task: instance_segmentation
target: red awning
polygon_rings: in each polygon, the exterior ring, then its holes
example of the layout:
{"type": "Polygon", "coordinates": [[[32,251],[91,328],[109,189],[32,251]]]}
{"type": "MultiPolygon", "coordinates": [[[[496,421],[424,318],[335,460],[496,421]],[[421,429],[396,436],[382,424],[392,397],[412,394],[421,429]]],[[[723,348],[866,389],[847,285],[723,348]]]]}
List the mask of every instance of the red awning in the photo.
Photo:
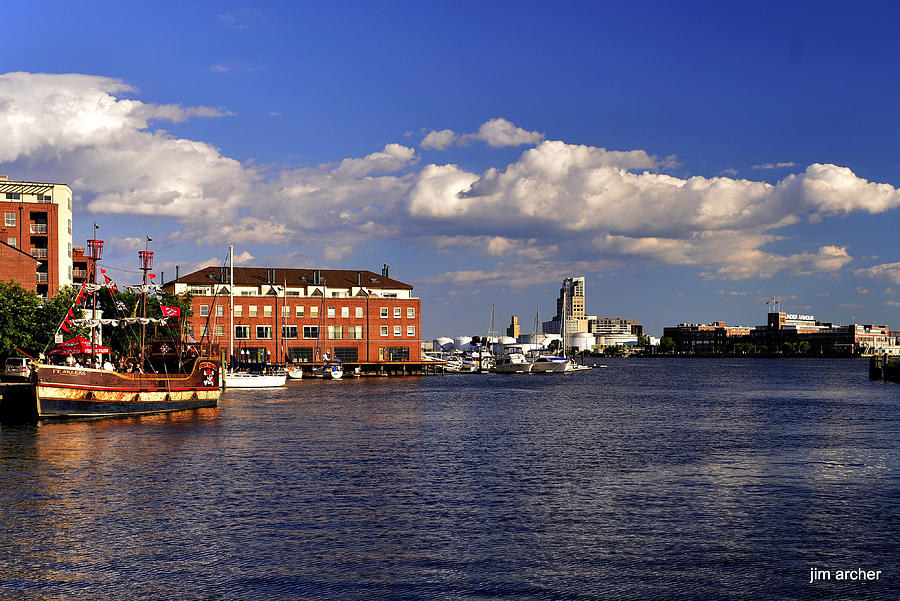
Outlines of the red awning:
{"type": "MultiPolygon", "coordinates": [[[[49,355],[88,354],[93,354],[92,346],[89,340],[82,337],[75,337],[55,347],[48,353],[49,355]]],[[[107,346],[96,345],[96,354],[109,354],[110,350],[107,346]]]]}

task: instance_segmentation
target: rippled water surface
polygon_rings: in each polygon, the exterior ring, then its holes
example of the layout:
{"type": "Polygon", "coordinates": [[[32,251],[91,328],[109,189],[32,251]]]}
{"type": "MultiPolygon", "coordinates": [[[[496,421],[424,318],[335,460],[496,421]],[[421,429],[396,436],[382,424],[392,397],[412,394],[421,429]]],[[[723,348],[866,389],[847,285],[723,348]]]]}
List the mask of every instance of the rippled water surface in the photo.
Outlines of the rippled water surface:
{"type": "Polygon", "coordinates": [[[0,426],[0,599],[900,599],[900,437],[900,385],[868,381],[864,360],[669,360],[609,359],[607,368],[560,376],[463,375],[436,377],[293,382],[278,391],[226,391],[219,408],[137,419],[0,426]],[[877,582],[836,581],[837,569],[883,570],[877,582]],[[810,567],[832,572],[832,580],[810,583],[810,567]]]}

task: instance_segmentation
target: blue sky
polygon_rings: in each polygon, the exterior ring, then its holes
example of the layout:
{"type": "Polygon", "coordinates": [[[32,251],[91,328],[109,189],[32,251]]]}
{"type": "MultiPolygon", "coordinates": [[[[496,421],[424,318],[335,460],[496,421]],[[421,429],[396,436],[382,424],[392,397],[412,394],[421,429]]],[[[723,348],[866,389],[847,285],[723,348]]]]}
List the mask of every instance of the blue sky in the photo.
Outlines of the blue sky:
{"type": "Polygon", "coordinates": [[[231,242],[244,265],[379,269],[384,262],[423,299],[423,337],[483,333],[495,303],[498,328],[515,313],[529,330],[537,307],[549,318],[562,276],[586,275],[588,313],[640,319],[653,334],[672,323],[720,320],[747,325],[764,323],[767,298],[780,297],[785,309],[837,322],[889,323],[900,330],[900,262],[895,241],[900,207],[897,107],[900,49],[894,32],[899,10],[890,4],[768,3],[433,2],[87,3],[40,2],[6,7],[7,28],[0,57],[0,123],[8,138],[0,147],[0,171],[11,178],[67,182],[76,194],[75,238],[83,244],[96,220],[107,243],[106,265],[123,280],[136,277],[136,251],[144,235],[151,235],[165,276],[222,261],[231,242]]]}

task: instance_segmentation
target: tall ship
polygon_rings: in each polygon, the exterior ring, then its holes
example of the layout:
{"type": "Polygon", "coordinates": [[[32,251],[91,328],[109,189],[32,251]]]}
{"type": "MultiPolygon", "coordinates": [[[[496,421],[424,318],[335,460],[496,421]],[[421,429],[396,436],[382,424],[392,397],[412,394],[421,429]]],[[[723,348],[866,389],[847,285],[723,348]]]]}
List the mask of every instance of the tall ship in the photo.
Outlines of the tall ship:
{"type": "Polygon", "coordinates": [[[91,339],[75,338],[57,346],[46,355],[48,360],[33,362],[31,378],[34,390],[37,419],[106,417],[149,414],[217,406],[220,394],[221,360],[211,355],[213,350],[198,344],[187,344],[181,334],[173,340],[147,342],[146,326],[166,324],[172,317],[181,317],[177,307],[162,307],[163,318],[146,317],[147,297],[148,292],[159,292],[159,286],[148,281],[148,273],[152,267],[153,252],[146,248],[138,253],[143,273],[143,285],[130,287],[139,293],[134,315],[103,319],[97,317],[97,290],[96,264],[101,258],[103,241],[96,239],[96,228],[94,239],[88,241],[92,270],[90,282],[83,285],[73,306],[64,318],[58,331],[68,331],[72,325],[90,327],[91,339]],[[140,343],[127,359],[120,358],[120,372],[114,368],[109,348],[100,345],[97,338],[103,325],[115,327],[140,326],[140,343]],[[91,295],[91,319],[75,320],[73,308],[89,295],[91,295]],[[141,316],[137,317],[138,305],[141,309],[141,316]]]}

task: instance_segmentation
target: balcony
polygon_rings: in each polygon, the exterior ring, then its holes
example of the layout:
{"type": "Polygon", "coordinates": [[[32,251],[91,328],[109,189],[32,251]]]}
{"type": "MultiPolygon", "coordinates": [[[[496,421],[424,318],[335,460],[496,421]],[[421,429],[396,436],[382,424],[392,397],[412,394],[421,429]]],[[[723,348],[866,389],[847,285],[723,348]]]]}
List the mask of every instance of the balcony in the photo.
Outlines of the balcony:
{"type": "Polygon", "coordinates": [[[30,226],[30,234],[48,234],[48,225],[45,223],[31,223],[30,226]]]}
{"type": "Polygon", "coordinates": [[[48,273],[41,272],[37,272],[36,275],[37,277],[36,282],[39,283],[47,283],[48,281],[48,273]]]}
{"type": "Polygon", "coordinates": [[[48,258],[48,248],[31,248],[31,255],[36,258],[40,259],[44,259],[48,258]]]}

